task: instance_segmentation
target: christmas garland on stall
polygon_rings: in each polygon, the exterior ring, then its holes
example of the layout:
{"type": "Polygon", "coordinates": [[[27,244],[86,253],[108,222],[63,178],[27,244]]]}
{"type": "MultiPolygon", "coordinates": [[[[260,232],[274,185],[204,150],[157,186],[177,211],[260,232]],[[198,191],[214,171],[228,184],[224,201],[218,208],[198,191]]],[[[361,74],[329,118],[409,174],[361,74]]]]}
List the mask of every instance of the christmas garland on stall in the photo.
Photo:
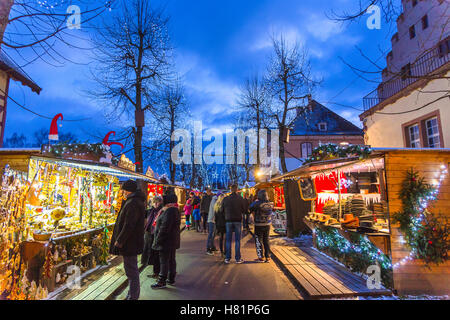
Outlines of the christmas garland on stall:
{"type": "Polygon", "coordinates": [[[354,272],[364,274],[369,266],[376,265],[380,266],[382,284],[387,288],[392,288],[393,284],[392,264],[391,259],[372,243],[366,236],[356,233],[349,233],[349,240],[340,234],[336,228],[322,226],[315,229],[316,236],[315,239],[315,244],[318,249],[342,263],[354,272]]]}
{"type": "Polygon", "coordinates": [[[448,252],[450,249],[450,232],[448,220],[445,216],[437,216],[431,213],[427,209],[427,202],[436,200],[438,191],[435,187],[424,182],[424,178],[420,177],[418,173],[412,169],[407,171],[407,175],[402,185],[402,189],[399,195],[403,205],[403,210],[395,214],[393,218],[395,222],[400,223],[400,229],[404,235],[407,243],[411,250],[411,256],[416,259],[422,259],[427,264],[433,264],[438,265],[445,262],[448,258],[448,252]]]}
{"type": "MultiPolygon", "coordinates": [[[[97,143],[93,144],[87,143],[74,144],[60,143],[62,144],[47,145],[43,146],[43,153],[59,158],[70,155],[74,156],[81,155],[91,155],[100,158],[104,157],[109,150],[109,147],[101,143],[97,143]]],[[[119,161],[116,157],[112,157],[112,164],[117,165],[119,161]]]]}
{"type": "Polygon", "coordinates": [[[318,147],[313,150],[311,156],[304,162],[307,163],[318,161],[328,160],[340,158],[355,157],[356,155],[360,159],[366,159],[372,153],[372,149],[367,146],[353,145],[343,146],[339,146],[335,144],[325,144],[318,147]]]}

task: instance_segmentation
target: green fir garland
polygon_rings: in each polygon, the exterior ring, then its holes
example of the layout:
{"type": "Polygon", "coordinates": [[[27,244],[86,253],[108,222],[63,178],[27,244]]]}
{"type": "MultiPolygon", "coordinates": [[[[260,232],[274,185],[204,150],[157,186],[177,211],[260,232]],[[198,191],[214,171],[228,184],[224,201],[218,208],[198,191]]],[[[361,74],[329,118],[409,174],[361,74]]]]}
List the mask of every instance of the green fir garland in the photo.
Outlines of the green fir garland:
{"type": "Polygon", "coordinates": [[[395,222],[399,223],[401,232],[404,234],[406,241],[411,250],[412,257],[416,259],[422,259],[427,264],[433,264],[438,265],[444,263],[448,258],[448,252],[450,249],[450,236],[448,219],[442,216],[438,217],[434,215],[427,210],[428,202],[437,200],[438,190],[432,186],[424,182],[424,178],[412,169],[407,172],[406,178],[402,185],[402,189],[399,195],[403,205],[403,210],[395,214],[393,218],[395,222]]]}
{"type": "Polygon", "coordinates": [[[339,158],[344,158],[358,156],[361,160],[367,158],[372,153],[372,149],[367,146],[354,145],[342,146],[334,144],[324,144],[314,149],[311,155],[304,163],[308,163],[318,161],[329,160],[339,158]]]}
{"type": "Polygon", "coordinates": [[[391,259],[373,244],[366,236],[356,233],[349,233],[350,241],[340,234],[337,228],[322,226],[315,229],[316,235],[315,240],[315,244],[318,249],[342,263],[355,272],[365,274],[369,266],[377,264],[380,268],[381,272],[381,283],[387,288],[392,288],[393,284],[392,264],[391,259]]]}

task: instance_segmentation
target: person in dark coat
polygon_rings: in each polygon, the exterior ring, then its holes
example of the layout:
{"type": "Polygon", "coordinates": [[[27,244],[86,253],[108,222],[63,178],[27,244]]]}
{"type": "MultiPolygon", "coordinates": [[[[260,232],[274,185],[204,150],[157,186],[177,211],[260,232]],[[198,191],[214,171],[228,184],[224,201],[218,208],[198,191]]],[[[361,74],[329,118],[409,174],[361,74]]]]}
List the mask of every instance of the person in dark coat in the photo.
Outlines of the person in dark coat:
{"type": "Polygon", "coordinates": [[[270,262],[270,245],[269,240],[270,230],[272,222],[273,212],[273,203],[269,201],[268,196],[266,190],[259,190],[257,196],[258,200],[252,203],[249,210],[254,214],[255,234],[255,242],[257,253],[258,259],[259,261],[270,262]],[[264,253],[265,261],[263,258],[263,252],[264,253]]]}
{"type": "Polygon", "coordinates": [[[214,195],[213,194],[210,188],[206,188],[206,193],[204,193],[200,203],[200,210],[202,221],[202,229],[203,233],[206,233],[208,229],[208,216],[211,202],[214,195]]]}
{"type": "Polygon", "coordinates": [[[229,264],[231,259],[231,254],[232,238],[233,232],[235,235],[235,255],[236,263],[240,264],[244,262],[241,258],[240,246],[243,216],[245,209],[244,199],[237,193],[238,189],[238,185],[231,185],[231,193],[229,196],[225,197],[222,203],[222,209],[224,213],[225,217],[226,225],[226,250],[225,264],[229,264]]]}
{"type": "Polygon", "coordinates": [[[153,265],[153,274],[148,277],[154,278],[158,278],[160,270],[159,252],[152,249],[152,245],[154,240],[154,234],[155,228],[153,225],[153,223],[158,214],[163,208],[163,198],[160,196],[156,196],[153,200],[153,204],[152,208],[146,211],[145,229],[144,244],[144,251],[141,257],[141,261],[143,266],[153,265]]]}
{"type": "Polygon", "coordinates": [[[243,224],[243,229],[247,231],[249,231],[250,230],[249,225],[249,207],[251,203],[251,201],[250,196],[248,192],[245,192],[244,195],[244,203],[245,209],[244,207],[243,224]]]}
{"type": "Polygon", "coordinates": [[[159,250],[160,264],[160,272],[158,282],[151,286],[154,289],[166,288],[166,283],[172,286],[175,282],[176,270],[176,250],[180,248],[180,232],[181,216],[178,207],[176,193],[170,193],[163,196],[163,203],[164,207],[154,223],[155,227],[154,241],[152,247],[155,250],[159,250]]]}
{"type": "Polygon", "coordinates": [[[122,186],[122,190],[127,198],[122,207],[118,215],[114,228],[111,240],[110,253],[114,255],[119,255],[123,257],[124,267],[129,283],[129,291],[126,300],[138,300],[140,293],[139,271],[138,268],[137,256],[143,253],[144,239],[145,202],[146,198],[144,193],[138,189],[136,181],[128,180],[122,186]]]}

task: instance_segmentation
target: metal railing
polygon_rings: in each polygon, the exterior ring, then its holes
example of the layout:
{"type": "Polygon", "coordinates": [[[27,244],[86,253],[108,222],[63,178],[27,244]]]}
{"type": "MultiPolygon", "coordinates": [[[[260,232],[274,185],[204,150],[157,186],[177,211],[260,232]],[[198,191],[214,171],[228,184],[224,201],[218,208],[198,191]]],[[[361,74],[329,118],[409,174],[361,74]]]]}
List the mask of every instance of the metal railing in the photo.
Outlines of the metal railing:
{"type": "Polygon", "coordinates": [[[397,74],[391,79],[385,82],[383,82],[373,91],[363,98],[363,105],[364,111],[368,110],[394,95],[414,83],[418,81],[449,62],[450,58],[450,53],[441,54],[439,47],[435,47],[430,50],[417,59],[413,64],[411,64],[409,69],[405,69],[397,74]]]}

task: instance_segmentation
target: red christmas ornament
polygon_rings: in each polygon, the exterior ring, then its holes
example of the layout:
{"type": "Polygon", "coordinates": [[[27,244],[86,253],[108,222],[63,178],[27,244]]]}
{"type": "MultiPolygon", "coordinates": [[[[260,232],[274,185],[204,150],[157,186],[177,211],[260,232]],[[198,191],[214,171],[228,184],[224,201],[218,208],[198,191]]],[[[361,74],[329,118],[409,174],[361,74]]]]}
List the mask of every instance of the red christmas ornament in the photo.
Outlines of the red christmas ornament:
{"type": "Polygon", "coordinates": [[[431,239],[430,241],[427,242],[431,245],[432,243],[431,239]]]}

